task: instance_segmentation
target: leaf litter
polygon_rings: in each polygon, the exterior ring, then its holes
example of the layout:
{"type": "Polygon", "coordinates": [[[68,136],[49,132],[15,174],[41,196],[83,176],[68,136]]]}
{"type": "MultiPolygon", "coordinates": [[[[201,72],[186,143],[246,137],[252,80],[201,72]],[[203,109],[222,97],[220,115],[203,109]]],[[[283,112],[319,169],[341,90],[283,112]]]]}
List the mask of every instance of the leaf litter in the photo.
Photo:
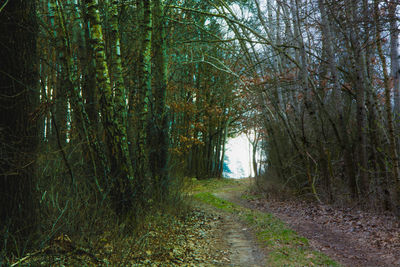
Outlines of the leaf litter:
{"type": "Polygon", "coordinates": [[[220,215],[195,207],[187,216],[180,218],[166,215],[163,221],[159,220],[148,225],[146,233],[140,237],[134,236],[127,236],[121,240],[116,238],[111,232],[106,231],[87,248],[79,247],[67,235],[62,234],[50,242],[45,249],[38,250],[12,262],[12,266],[47,266],[51,265],[64,266],[186,266],[223,266],[230,265],[232,253],[226,245],[221,242],[223,225],[220,215]]]}
{"type": "Polygon", "coordinates": [[[392,214],[388,213],[377,213],[351,209],[352,208],[339,208],[327,205],[311,203],[305,201],[293,200],[284,201],[271,198],[265,199],[254,195],[246,198],[247,206],[261,211],[270,212],[287,223],[291,227],[300,234],[309,239],[312,246],[328,255],[347,266],[400,266],[400,223],[398,218],[392,214]]]}

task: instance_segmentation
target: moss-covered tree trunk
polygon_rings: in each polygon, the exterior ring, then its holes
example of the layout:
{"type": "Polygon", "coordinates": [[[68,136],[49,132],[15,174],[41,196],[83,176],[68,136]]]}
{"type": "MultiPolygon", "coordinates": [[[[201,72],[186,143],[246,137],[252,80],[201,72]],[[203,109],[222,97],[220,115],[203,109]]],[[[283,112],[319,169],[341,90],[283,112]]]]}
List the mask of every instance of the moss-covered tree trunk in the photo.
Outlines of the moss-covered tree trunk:
{"type": "Polygon", "coordinates": [[[97,0],[86,0],[87,9],[90,25],[90,39],[95,54],[96,70],[96,78],[100,101],[100,105],[101,119],[105,133],[112,179],[111,183],[111,195],[114,207],[117,213],[121,215],[125,215],[132,206],[132,182],[134,177],[131,159],[129,153],[126,126],[123,122],[123,114],[116,112],[116,107],[125,106],[125,100],[123,96],[123,88],[114,88],[115,92],[113,92],[110,81],[108,67],[106,61],[105,47],[97,0]]]}
{"type": "Polygon", "coordinates": [[[138,85],[135,99],[134,108],[135,119],[137,123],[135,127],[135,145],[133,149],[135,154],[135,173],[138,179],[136,186],[135,191],[139,198],[147,192],[149,183],[148,152],[147,127],[149,120],[151,89],[151,52],[152,30],[152,24],[151,3],[147,0],[138,0],[138,10],[140,22],[139,25],[141,34],[140,39],[140,51],[138,61],[138,85]]]}
{"type": "Polygon", "coordinates": [[[109,13],[111,17],[110,22],[110,26],[111,30],[110,34],[111,38],[110,42],[111,44],[111,61],[109,65],[111,66],[111,71],[113,75],[113,82],[112,86],[114,93],[114,109],[116,117],[126,129],[127,112],[126,97],[126,90],[123,78],[123,70],[121,56],[121,46],[119,29],[118,20],[118,0],[112,0],[109,4],[109,13]]]}
{"type": "Polygon", "coordinates": [[[49,12],[51,24],[54,29],[54,37],[57,41],[58,59],[63,68],[66,85],[68,88],[67,94],[70,101],[76,126],[79,132],[80,137],[85,140],[89,153],[95,182],[100,192],[104,192],[105,183],[110,171],[108,161],[105,154],[96,132],[90,120],[85,108],[83,99],[80,92],[77,76],[74,70],[74,63],[70,46],[69,45],[70,43],[67,37],[65,23],[65,18],[59,1],[51,0],[50,3],[49,12]]]}

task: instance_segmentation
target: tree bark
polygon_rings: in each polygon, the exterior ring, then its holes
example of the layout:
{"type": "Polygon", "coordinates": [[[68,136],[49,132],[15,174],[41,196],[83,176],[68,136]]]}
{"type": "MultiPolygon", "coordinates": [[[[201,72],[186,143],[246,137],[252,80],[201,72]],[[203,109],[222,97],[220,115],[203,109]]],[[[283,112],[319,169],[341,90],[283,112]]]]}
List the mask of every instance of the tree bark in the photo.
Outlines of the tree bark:
{"type": "Polygon", "coordinates": [[[0,85],[1,89],[0,104],[0,149],[1,153],[0,168],[0,240],[0,250],[7,249],[18,250],[24,248],[26,239],[30,238],[37,226],[36,206],[37,202],[34,196],[35,174],[35,155],[38,142],[37,121],[39,115],[35,113],[39,100],[38,77],[37,67],[38,59],[36,49],[37,30],[36,13],[36,1],[30,0],[13,0],[6,4],[0,15],[0,85]]]}
{"type": "Polygon", "coordinates": [[[109,13],[111,16],[110,24],[111,32],[110,31],[111,41],[110,39],[112,53],[110,65],[113,76],[113,82],[112,87],[114,94],[114,106],[116,116],[120,121],[119,123],[125,127],[126,127],[127,123],[127,119],[126,92],[125,85],[123,77],[123,70],[121,56],[121,48],[120,35],[118,21],[118,0],[112,0],[109,4],[109,13]]]}
{"type": "Polygon", "coordinates": [[[390,47],[391,69],[391,78],[393,82],[394,88],[394,117],[398,126],[399,126],[400,122],[400,66],[399,62],[400,58],[399,51],[399,31],[397,22],[399,18],[397,17],[396,12],[398,5],[398,1],[394,0],[390,0],[388,4],[389,8],[390,36],[390,47]]]}
{"type": "MultiPolygon", "coordinates": [[[[348,30],[352,52],[352,67],[354,75],[353,84],[356,91],[356,101],[357,107],[356,111],[357,125],[357,151],[359,166],[359,172],[358,187],[361,194],[359,197],[365,196],[369,190],[368,186],[369,182],[368,169],[368,162],[366,146],[367,146],[366,131],[366,111],[365,106],[366,80],[367,78],[364,72],[366,63],[365,54],[361,46],[361,38],[357,26],[358,16],[356,15],[358,6],[356,2],[350,1],[346,3],[346,10],[347,22],[349,26],[348,30]]],[[[352,187],[353,195],[356,195],[355,188],[352,187]]]]}
{"type": "MultiPolygon", "coordinates": [[[[113,99],[113,93],[110,82],[108,67],[106,62],[105,47],[99,13],[97,0],[86,0],[87,8],[90,24],[90,39],[94,49],[96,65],[96,76],[97,86],[100,96],[100,103],[101,119],[105,133],[108,151],[108,155],[110,164],[110,169],[112,177],[111,186],[111,195],[114,208],[118,214],[122,216],[126,215],[132,206],[133,202],[132,195],[132,184],[134,177],[132,165],[129,152],[126,127],[123,123],[123,114],[119,114],[115,113],[114,104],[117,106],[125,104],[113,102],[125,100],[120,97],[113,99]]],[[[121,96],[119,92],[115,94],[121,96]]],[[[122,88],[116,88],[117,91],[122,88]]]]}
{"type": "Polygon", "coordinates": [[[397,147],[394,129],[393,117],[392,110],[391,97],[390,78],[387,69],[386,57],[385,56],[382,49],[381,34],[382,29],[381,28],[379,18],[379,4],[377,0],[374,1],[375,7],[375,11],[376,37],[376,43],[378,52],[381,62],[382,66],[382,70],[384,77],[385,99],[385,106],[387,118],[387,122],[389,139],[389,152],[392,168],[392,179],[394,186],[393,198],[395,202],[396,212],[400,212],[400,210],[396,210],[400,207],[400,192],[399,169],[397,147]]]}
{"type": "Polygon", "coordinates": [[[163,4],[161,0],[153,0],[153,21],[152,34],[153,38],[152,45],[152,52],[154,59],[153,69],[152,73],[154,77],[153,80],[153,102],[150,123],[148,128],[150,141],[149,165],[152,172],[153,181],[161,195],[166,195],[168,188],[167,180],[168,174],[167,164],[168,156],[168,119],[166,107],[167,77],[167,64],[166,47],[165,24],[166,23],[163,4]]]}

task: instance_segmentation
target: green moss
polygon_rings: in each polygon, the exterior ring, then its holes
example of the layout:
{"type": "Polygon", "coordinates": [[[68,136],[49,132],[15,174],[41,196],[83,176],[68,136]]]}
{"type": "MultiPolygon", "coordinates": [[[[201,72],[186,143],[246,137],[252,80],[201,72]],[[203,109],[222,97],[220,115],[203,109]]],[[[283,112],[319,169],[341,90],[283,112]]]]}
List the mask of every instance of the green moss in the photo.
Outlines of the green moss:
{"type": "Polygon", "coordinates": [[[261,195],[256,195],[242,194],[241,197],[242,199],[249,200],[257,200],[263,197],[259,196],[261,195]]]}
{"type": "Polygon", "coordinates": [[[212,193],[208,192],[203,192],[196,194],[195,197],[203,202],[213,206],[219,209],[229,212],[233,212],[239,210],[240,207],[236,205],[233,203],[226,201],[215,196],[212,193]]]}
{"type": "Polygon", "coordinates": [[[237,186],[239,183],[239,181],[234,179],[220,178],[213,178],[209,179],[199,180],[195,178],[186,178],[186,182],[189,186],[192,192],[201,192],[205,191],[210,192],[214,192],[228,186],[237,186]]]}
{"type": "Polygon", "coordinates": [[[245,208],[225,200],[219,198],[209,192],[202,192],[195,195],[195,198],[226,212],[238,214],[240,218],[253,227],[261,244],[267,247],[269,252],[268,257],[268,266],[340,266],[340,265],[322,253],[315,251],[310,247],[309,242],[306,238],[300,236],[283,222],[270,213],[265,213],[245,208]]]}

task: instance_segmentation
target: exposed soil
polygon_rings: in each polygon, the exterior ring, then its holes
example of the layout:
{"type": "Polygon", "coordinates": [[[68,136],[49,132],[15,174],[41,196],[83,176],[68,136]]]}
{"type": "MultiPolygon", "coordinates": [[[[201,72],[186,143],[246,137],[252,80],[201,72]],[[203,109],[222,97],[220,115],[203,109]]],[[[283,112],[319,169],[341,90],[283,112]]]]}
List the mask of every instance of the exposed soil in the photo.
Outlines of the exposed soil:
{"type": "Polygon", "coordinates": [[[381,214],[375,214],[347,209],[335,209],[331,207],[323,205],[317,205],[304,202],[286,202],[263,199],[247,200],[241,198],[243,191],[233,190],[226,190],[217,196],[243,206],[265,212],[270,212],[285,222],[293,229],[301,235],[309,239],[311,246],[315,249],[324,253],[345,266],[400,266],[400,228],[399,221],[394,216],[381,214]]]}
{"type": "Polygon", "coordinates": [[[216,265],[223,266],[229,266],[252,267],[265,266],[266,251],[259,247],[253,234],[250,229],[240,222],[238,218],[234,215],[219,211],[217,211],[210,207],[206,207],[202,205],[201,209],[204,210],[209,214],[217,214],[219,221],[214,232],[214,236],[210,238],[210,243],[213,240],[217,240],[216,251],[225,251],[226,255],[224,261],[214,262],[216,265]]]}
{"type": "Polygon", "coordinates": [[[253,237],[247,228],[240,224],[236,219],[231,216],[227,215],[224,219],[225,223],[224,225],[225,229],[224,234],[224,238],[228,244],[232,252],[231,257],[231,261],[234,266],[263,266],[264,254],[261,249],[259,249],[255,242],[253,237]]]}

